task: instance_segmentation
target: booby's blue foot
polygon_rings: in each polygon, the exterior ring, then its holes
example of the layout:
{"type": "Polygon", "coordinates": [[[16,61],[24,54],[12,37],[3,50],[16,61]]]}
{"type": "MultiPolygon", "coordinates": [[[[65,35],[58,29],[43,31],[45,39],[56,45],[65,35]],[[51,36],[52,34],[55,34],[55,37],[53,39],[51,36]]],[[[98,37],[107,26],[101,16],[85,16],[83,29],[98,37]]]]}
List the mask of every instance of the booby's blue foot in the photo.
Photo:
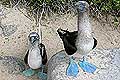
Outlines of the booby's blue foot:
{"type": "Polygon", "coordinates": [[[38,76],[40,79],[41,80],[47,80],[47,74],[42,72],[38,72],[38,76]]]}
{"type": "Polygon", "coordinates": [[[80,68],[81,67],[83,71],[90,73],[94,73],[95,72],[97,67],[94,65],[85,61],[84,59],[83,61],[80,61],[79,64],[80,68]]]}
{"type": "Polygon", "coordinates": [[[78,66],[74,61],[73,58],[70,58],[70,62],[68,67],[66,73],[67,76],[71,76],[76,77],[79,71],[78,66]]]}
{"type": "Polygon", "coordinates": [[[41,71],[37,73],[40,80],[47,80],[47,74],[45,73],[44,72],[45,65],[42,64],[41,67],[42,67],[42,71],[41,71]]]}
{"type": "Polygon", "coordinates": [[[24,71],[23,70],[23,75],[27,77],[31,76],[35,74],[35,71],[34,70],[30,68],[31,69],[28,69],[24,71]]]}

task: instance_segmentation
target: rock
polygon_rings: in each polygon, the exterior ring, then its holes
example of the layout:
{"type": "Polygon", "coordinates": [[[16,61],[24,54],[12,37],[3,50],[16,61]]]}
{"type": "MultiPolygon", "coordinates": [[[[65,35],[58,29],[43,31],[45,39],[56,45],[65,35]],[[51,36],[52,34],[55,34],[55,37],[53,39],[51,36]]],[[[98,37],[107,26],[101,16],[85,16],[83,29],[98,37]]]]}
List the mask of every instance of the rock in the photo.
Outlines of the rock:
{"type": "MultiPolygon", "coordinates": [[[[53,56],[51,58],[48,63],[48,79],[46,80],[120,80],[120,49],[105,49],[107,50],[101,49],[97,49],[95,50],[90,52],[87,57],[88,61],[93,64],[97,66],[97,69],[94,74],[87,73],[85,72],[79,67],[79,72],[77,76],[78,77],[74,77],[68,76],[66,74],[66,69],[68,66],[69,62],[69,58],[66,54],[65,51],[61,51],[56,54],[53,56]]],[[[74,59],[76,60],[76,64],[79,60],[79,59],[74,59]]]]}
{"type": "Polygon", "coordinates": [[[25,65],[23,61],[24,60],[22,60],[19,58],[12,56],[0,56],[0,80],[41,80],[39,79],[38,78],[37,74],[36,74],[33,76],[29,77],[25,77],[22,73],[25,69],[25,65]]]}
{"type": "Polygon", "coordinates": [[[9,36],[16,32],[17,30],[17,26],[13,25],[1,25],[3,35],[5,36],[9,36]]]}
{"type": "Polygon", "coordinates": [[[24,69],[25,71],[25,66],[24,62],[20,59],[16,57],[10,56],[3,56],[5,57],[0,57],[0,70],[3,72],[11,74],[17,74],[23,71],[24,69]]]}

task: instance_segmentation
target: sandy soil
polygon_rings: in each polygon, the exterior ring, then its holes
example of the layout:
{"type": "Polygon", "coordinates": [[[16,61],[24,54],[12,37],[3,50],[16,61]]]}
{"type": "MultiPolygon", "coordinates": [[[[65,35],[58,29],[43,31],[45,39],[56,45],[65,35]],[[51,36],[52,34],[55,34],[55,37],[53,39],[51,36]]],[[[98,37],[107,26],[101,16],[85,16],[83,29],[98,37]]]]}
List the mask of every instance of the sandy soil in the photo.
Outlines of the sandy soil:
{"type": "MultiPolygon", "coordinates": [[[[0,29],[0,55],[10,55],[18,57],[22,59],[23,59],[25,55],[28,48],[28,38],[27,38],[30,32],[35,31],[37,31],[37,29],[36,27],[32,27],[34,26],[34,22],[33,22],[27,18],[20,12],[16,9],[5,9],[2,7],[0,7],[0,16],[1,20],[0,29]]],[[[47,25],[45,26],[40,26],[42,27],[43,37],[43,42],[46,46],[47,52],[49,58],[54,54],[59,51],[63,49],[63,47],[62,42],[57,33],[56,30],[61,27],[61,28],[70,30],[71,31],[77,30],[76,29],[76,25],[77,27],[76,21],[77,23],[76,18],[77,20],[76,16],[72,17],[71,16],[73,15],[64,15],[64,16],[48,19],[48,21],[44,21],[41,23],[47,25]]],[[[116,30],[111,27],[110,26],[110,25],[106,23],[102,23],[102,24],[97,21],[93,19],[91,19],[91,22],[94,36],[97,38],[98,42],[97,48],[105,48],[105,49],[109,48],[120,47],[120,33],[116,30]]],[[[0,80],[24,80],[22,75],[22,79],[21,79],[21,75],[18,75],[13,78],[10,78],[11,74],[9,77],[6,77],[7,73],[3,74],[0,74],[0,78],[2,75],[2,79],[0,79],[0,80]],[[19,78],[20,76],[20,79],[16,79],[16,77],[19,78]]],[[[25,80],[27,80],[26,78],[25,80]]]]}

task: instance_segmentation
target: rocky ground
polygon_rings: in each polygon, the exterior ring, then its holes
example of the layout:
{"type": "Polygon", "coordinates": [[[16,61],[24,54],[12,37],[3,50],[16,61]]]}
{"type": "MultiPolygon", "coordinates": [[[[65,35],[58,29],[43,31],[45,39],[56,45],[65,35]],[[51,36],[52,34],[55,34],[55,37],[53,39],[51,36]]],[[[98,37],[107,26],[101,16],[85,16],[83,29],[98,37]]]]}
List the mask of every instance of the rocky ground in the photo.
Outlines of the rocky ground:
{"type": "MultiPolygon", "coordinates": [[[[10,9],[6,8],[1,5],[0,6],[0,57],[0,78],[1,76],[0,80],[37,80],[39,79],[35,76],[29,77],[30,78],[24,77],[25,76],[18,74],[20,73],[19,69],[21,70],[24,69],[24,67],[21,69],[21,65],[15,66],[19,61],[16,61],[16,60],[16,56],[18,60],[19,58],[21,63],[26,53],[28,46],[28,37],[29,33],[33,31],[37,31],[37,27],[33,27],[35,26],[34,22],[30,20],[26,17],[18,10],[14,8],[15,9],[10,9]],[[13,59],[10,58],[8,59],[7,60],[5,56],[14,56],[15,58],[13,59]],[[13,60],[15,59],[15,61],[13,60]]],[[[43,25],[41,25],[43,34],[43,43],[46,45],[48,57],[49,59],[55,54],[59,51],[63,49],[62,41],[61,40],[56,32],[57,29],[61,27],[61,28],[70,30],[71,31],[77,30],[76,29],[77,26],[76,21],[76,16],[73,17],[72,18],[70,14],[59,17],[55,17],[57,18],[52,17],[52,18],[42,22],[43,25]]],[[[93,33],[96,38],[97,38],[98,42],[97,48],[104,49],[113,48],[119,48],[120,46],[120,37],[119,28],[116,30],[108,24],[106,23],[100,23],[97,21],[93,19],[91,19],[92,28],[94,33],[93,33]]],[[[118,75],[114,73],[118,73],[119,76],[120,74],[120,68],[119,68],[113,65],[110,65],[108,69],[110,70],[100,72],[101,76],[106,75],[107,73],[107,71],[111,71],[110,73],[112,73],[113,72],[114,75],[118,75]],[[116,71],[118,71],[119,72],[114,72],[116,71]],[[117,68],[117,69],[113,69],[115,68],[117,68]],[[114,66],[114,68],[112,67],[114,66]]],[[[118,59],[119,59],[119,54],[116,50],[117,55],[114,55],[117,57],[112,59],[111,61],[119,63],[120,63],[118,59]]],[[[107,60],[105,59],[101,59],[103,62],[107,60]]],[[[105,77],[100,77],[102,78],[99,80],[105,80],[105,79],[101,79],[104,78],[105,77]]],[[[107,79],[106,80],[110,80],[111,79],[107,79]]],[[[118,49],[117,49],[118,51],[120,50],[118,49]]],[[[108,52],[109,54],[109,49],[108,52]]],[[[107,75],[110,76],[112,75],[107,75]]],[[[118,80],[120,79],[119,77],[118,80]]],[[[103,51],[105,50],[101,50],[103,51]]],[[[103,53],[105,52],[101,52],[103,53]]],[[[97,78],[96,80],[98,80],[97,78]]],[[[113,78],[112,80],[114,80],[113,78]]],[[[114,53],[114,50],[113,51],[114,53]]],[[[104,64],[103,65],[104,67],[104,64]]]]}
{"type": "MultiPolygon", "coordinates": [[[[52,57],[48,64],[48,80],[120,80],[120,49],[105,49],[107,50],[99,49],[95,49],[95,50],[88,54],[87,59],[89,62],[90,63],[91,63],[97,66],[97,70],[94,73],[94,74],[87,73],[85,72],[79,67],[79,72],[76,77],[68,76],[66,74],[66,70],[68,66],[69,62],[69,58],[64,51],[61,51],[57,53],[57,54],[52,57]]],[[[77,63],[78,63],[80,59],[76,58],[75,61],[77,63]]]]}

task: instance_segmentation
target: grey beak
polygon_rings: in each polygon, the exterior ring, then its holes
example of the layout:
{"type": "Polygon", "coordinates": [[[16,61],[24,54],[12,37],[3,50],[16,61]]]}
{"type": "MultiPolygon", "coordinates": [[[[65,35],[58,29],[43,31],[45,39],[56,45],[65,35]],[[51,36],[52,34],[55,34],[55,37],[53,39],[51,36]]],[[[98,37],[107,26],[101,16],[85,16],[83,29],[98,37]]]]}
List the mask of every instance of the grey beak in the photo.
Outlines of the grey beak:
{"type": "Polygon", "coordinates": [[[85,11],[85,3],[84,3],[80,1],[75,4],[75,5],[78,11],[83,12],[85,11]]]}
{"type": "Polygon", "coordinates": [[[85,11],[85,4],[81,3],[80,8],[79,6],[80,11],[85,11]]]}

